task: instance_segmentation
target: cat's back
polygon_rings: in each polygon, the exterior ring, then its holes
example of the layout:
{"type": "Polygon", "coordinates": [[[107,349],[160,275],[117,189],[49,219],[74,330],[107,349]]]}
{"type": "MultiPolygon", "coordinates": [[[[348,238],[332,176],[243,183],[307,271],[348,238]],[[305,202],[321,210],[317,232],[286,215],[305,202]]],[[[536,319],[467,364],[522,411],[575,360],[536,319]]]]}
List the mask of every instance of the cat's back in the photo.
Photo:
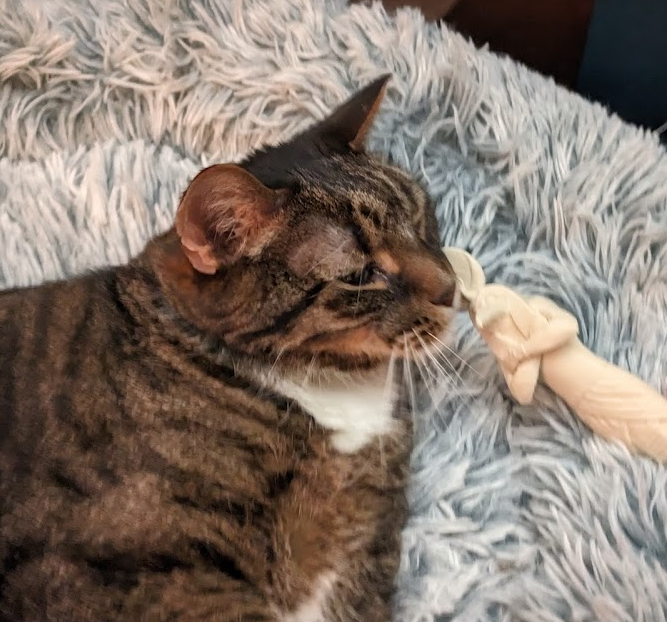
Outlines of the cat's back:
{"type": "Polygon", "coordinates": [[[0,420],[0,512],[7,507],[11,495],[8,487],[18,488],[17,483],[26,477],[34,475],[46,448],[44,439],[53,438],[56,421],[67,419],[72,409],[74,397],[72,380],[85,374],[91,377],[92,361],[108,339],[109,307],[106,286],[113,277],[113,271],[60,282],[47,283],[40,286],[0,291],[0,420]]]}
{"type": "MultiPolygon", "coordinates": [[[[48,283],[35,287],[14,289],[0,292],[0,398],[0,421],[6,431],[14,413],[34,409],[36,401],[55,389],[54,385],[72,370],[67,368],[72,355],[76,355],[80,342],[90,335],[81,335],[82,327],[89,323],[96,300],[99,296],[99,288],[94,278],[87,277],[70,281],[48,283]]],[[[1,438],[7,440],[7,435],[2,433],[1,438]]]]}
{"type": "MultiPolygon", "coordinates": [[[[100,291],[100,277],[91,276],[65,281],[47,283],[34,287],[18,288],[0,291],[0,364],[4,370],[11,370],[12,374],[3,373],[0,386],[20,384],[13,373],[32,369],[36,372],[40,368],[66,356],[61,346],[76,340],[76,329],[85,316],[89,317],[100,291]]],[[[8,404],[5,396],[3,403],[6,409],[8,404]]],[[[30,386],[35,386],[31,379],[30,386]]]]}

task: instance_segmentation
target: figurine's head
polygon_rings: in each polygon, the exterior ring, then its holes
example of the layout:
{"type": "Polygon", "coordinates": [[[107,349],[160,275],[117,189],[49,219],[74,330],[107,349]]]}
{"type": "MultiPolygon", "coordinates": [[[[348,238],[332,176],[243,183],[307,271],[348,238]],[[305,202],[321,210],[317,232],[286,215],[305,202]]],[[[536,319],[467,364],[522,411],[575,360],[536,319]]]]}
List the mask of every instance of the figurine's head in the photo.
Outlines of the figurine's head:
{"type": "Polygon", "coordinates": [[[462,249],[451,247],[446,247],[442,249],[455,273],[459,287],[460,293],[466,307],[476,299],[478,294],[486,283],[484,273],[479,263],[468,253],[462,249]]]}

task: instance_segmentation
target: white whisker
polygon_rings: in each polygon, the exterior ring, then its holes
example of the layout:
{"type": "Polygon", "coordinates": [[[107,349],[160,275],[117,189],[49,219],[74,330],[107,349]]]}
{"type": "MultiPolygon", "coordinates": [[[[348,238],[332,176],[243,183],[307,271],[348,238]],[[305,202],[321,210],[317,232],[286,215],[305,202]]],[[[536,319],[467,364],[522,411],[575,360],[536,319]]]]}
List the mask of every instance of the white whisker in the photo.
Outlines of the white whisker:
{"type": "MultiPolygon", "coordinates": [[[[429,349],[427,345],[422,341],[422,345],[427,354],[437,361],[436,355],[442,362],[446,364],[448,369],[455,374],[462,386],[466,388],[466,384],[463,378],[459,372],[453,364],[440,350],[433,351],[429,349]]],[[[451,378],[451,373],[447,371],[440,365],[444,372],[451,378]]]]}
{"type": "MultiPolygon", "coordinates": [[[[422,351],[428,356],[438,370],[446,377],[451,380],[452,378],[451,373],[441,365],[435,355],[428,347],[424,340],[415,332],[415,334],[420,343],[422,347],[422,351]]],[[[457,372],[455,368],[443,357],[444,362],[446,362],[450,368],[457,376],[462,383],[464,382],[461,377],[457,372]]]]}
{"type": "Polygon", "coordinates": [[[347,243],[347,241],[344,241],[336,248],[332,250],[321,258],[321,259],[313,264],[305,274],[306,277],[316,268],[321,265],[327,260],[335,254],[340,252],[347,243]]]}
{"type": "Polygon", "coordinates": [[[270,375],[274,370],[277,364],[282,356],[286,350],[285,346],[281,348],[269,371],[270,375]]]}
{"type": "MultiPolygon", "coordinates": [[[[301,386],[305,386],[308,382],[310,378],[317,358],[317,354],[313,354],[310,362],[307,367],[304,375],[304,379],[301,386]]],[[[321,385],[321,379],[318,373],[318,380],[321,385]]]]}
{"type": "Polygon", "coordinates": [[[411,361],[409,357],[408,346],[407,339],[404,339],[404,375],[407,375],[407,382],[410,401],[410,411],[414,421],[417,406],[417,402],[412,374],[411,361]]]}
{"type": "Polygon", "coordinates": [[[483,379],[483,375],[472,366],[459,355],[451,348],[432,333],[428,332],[427,334],[433,339],[447,350],[451,354],[458,359],[461,363],[467,367],[479,377],[483,379]]]}
{"type": "Polygon", "coordinates": [[[439,378],[428,365],[422,353],[412,348],[412,355],[424,385],[431,401],[434,405],[438,404],[440,400],[438,396],[439,378]],[[425,368],[427,374],[423,373],[425,368]]]}
{"type": "MultiPolygon", "coordinates": [[[[413,350],[413,355],[421,373],[422,369],[426,369],[430,377],[435,381],[437,381],[437,377],[428,365],[427,365],[422,353],[417,350],[413,350]]],[[[422,343],[423,348],[423,342],[416,331],[413,328],[413,332],[418,340],[422,343]]],[[[426,377],[422,374],[422,379],[426,382],[426,377]]]]}
{"type": "Polygon", "coordinates": [[[358,308],[360,301],[360,296],[362,289],[361,284],[363,277],[363,270],[360,274],[358,287],[357,294],[357,298],[355,306],[355,315],[358,308]]]}
{"type": "Polygon", "coordinates": [[[395,370],[394,370],[396,358],[396,354],[395,349],[392,349],[387,369],[387,372],[383,397],[385,400],[388,399],[393,389],[394,381],[395,370]]]}
{"type": "MultiPolygon", "coordinates": [[[[392,348],[389,362],[387,367],[387,371],[384,390],[383,393],[383,401],[387,401],[394,390],[395,384],[395,372],[396,352],[395,348],[392,348]]],[[[384,441],[382,435],[379,439],[380,462],[382,467],[382,471],[386,474],[386,463],[384,451],[384,441]]]]}

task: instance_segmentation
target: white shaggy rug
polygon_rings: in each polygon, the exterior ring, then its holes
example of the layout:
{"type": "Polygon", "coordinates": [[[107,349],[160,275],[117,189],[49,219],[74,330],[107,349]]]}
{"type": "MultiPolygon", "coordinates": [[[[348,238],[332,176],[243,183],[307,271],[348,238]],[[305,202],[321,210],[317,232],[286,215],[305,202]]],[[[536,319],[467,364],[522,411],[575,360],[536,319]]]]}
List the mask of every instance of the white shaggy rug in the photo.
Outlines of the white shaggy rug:
{"type": "MultiPolygon", "coordinates": [[[[347,7],[342,1],[308,0],[0,0],[0,286],[25,285],[124,260],[140,250],[147,237],[169,225],[179,193],[202,164],[238,158],[260,143],[282,139],[320,117],[359,86],[389,69],[394,75],[371,145],[421,178],[437,200],[443,243],[467,247],[480,259],[490,277],[532,293],[550,296],[578,316],[584,341],[599,354],[635,372],[663,391],[667,380],[667,155],[658,141],[509,60],[480,51],[449,30],[426,24],[417,12],[405,11],[392,20],[380,7],[347,7]]],[[[592,436],[550,392],[539,391],[536,407],[519,408],[511,401],[491,356],[463,317],[453,339],[458,353],[477,373],[452,356],[460,381],[425,422],[415,454],[411,520],[407,529],[397,604],[399,621],[664,621],[667,617],[667,470],[592,436]]]]}

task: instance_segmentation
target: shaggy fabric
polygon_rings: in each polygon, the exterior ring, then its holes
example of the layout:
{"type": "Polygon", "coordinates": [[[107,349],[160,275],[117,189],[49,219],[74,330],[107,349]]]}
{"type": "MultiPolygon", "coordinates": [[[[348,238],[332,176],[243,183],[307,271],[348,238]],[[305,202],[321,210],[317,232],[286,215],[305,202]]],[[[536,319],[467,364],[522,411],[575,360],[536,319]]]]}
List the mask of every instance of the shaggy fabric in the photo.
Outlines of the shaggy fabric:
{"type": "MultiPolygon", "coordinates": [[[[490,279],[551,297],[578,317],[586,345],[664,390],[667,373],[667,155],[654,135],[643,133],[509,60],[481,51],[446,29],[425,23],[417,12],[405,11],[390,19],[381,7],[347,6],[340,1],[310,0],[104,0],[0,1],[0,286],[28,285],[123,261],[139,251],[148,237],[170,225],[179,193],[202,164],[236,159],[263,142],[281,140],[320,117],[355,89],[388,69],[394,74],[371,145],[425,182],[436,200],[444,244],[465,246],[480,259],[490,279]]],[[[412,517],[406,532],[396,616],[401,621],[664,621],[667,617],[667,470],[592,436],[550,392],[539,390],[535,407],[516,407],[492,358],[464,317],[460,319],[451,343],[463,362],[451,354],[454,381],[440,380],[438,408],[422,414],[411,495],[412,517]]]]}

